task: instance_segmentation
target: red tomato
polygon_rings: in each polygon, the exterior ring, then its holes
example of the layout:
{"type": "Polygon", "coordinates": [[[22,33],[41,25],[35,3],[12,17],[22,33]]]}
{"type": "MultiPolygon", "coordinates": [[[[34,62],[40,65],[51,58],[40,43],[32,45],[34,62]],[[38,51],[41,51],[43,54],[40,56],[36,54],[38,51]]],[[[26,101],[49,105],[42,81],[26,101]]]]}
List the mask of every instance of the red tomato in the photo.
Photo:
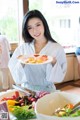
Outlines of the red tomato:
{"type": "Polygon", "coordinates": [[[47,55],[43,55],[41,56],[47,58],[47,55]]]}
{"type": "Polygon", "coordinates": [[[15,99],[12,97],[4,97],[1,101],[13,100],[15,99]]]}
{"type": "Polygon", "coordinates": [[[37,100],[35,99],[37,98],[30,97],[28,97],[28,100],[32,102],[37,100]]]}
{"type": "Polygon", "coordinates": [[[12,97],[15,101],[16,97],[14,94],[12,97]]]}
{"type": "Polygon", "coordinates": [[[6,101],[8,99],[5,97],[0,100],[2,101],[6,101]]]}
{"type": "Polygon", "coordinates": [[[33,56],[37,57],[40,55],[36,54],[33,56]]]}
{"type": "Polygon", "coordinates": [[[41,56],[42,61],[44,61],[48,60],[48,59],[47,55],[42,55],[44,56],[41,56]]]}
{"type": "Polygon", "coordinates": [[[17,99],[19,96],[20,96],[18,91],[15,91],[15,95],[17,99]]]}

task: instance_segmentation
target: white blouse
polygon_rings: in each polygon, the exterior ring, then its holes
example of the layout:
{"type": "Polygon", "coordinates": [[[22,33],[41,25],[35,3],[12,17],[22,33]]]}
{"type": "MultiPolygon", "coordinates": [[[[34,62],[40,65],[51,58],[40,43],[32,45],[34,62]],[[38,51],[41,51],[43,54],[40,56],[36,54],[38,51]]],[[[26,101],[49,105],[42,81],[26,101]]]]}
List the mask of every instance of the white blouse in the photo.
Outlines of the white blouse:
{"type": "Polygon", "coordinates": [[[16,49],[9,62],[9,68],[11,72],[13,78],[16,84],[23,84],[23,86],[28,88],[32,90],[40,90],[45,91],[43,90],[50,91],[54,91],[56,89],[54,84],[52,83],[57,83],[62,82],[66,73],[67,65],[66,56],[63,48],[60,44],[49,41],[45,47],[40,51],[40,54],[48,55],[56,58],[57,60],[56,64],[53,67],[51,63],[42,65],[25,65],[25,66],[24,68],[18,60],[17,57],[20,55],[30,55],[35,54],[34,42],[30,43],[24,43],[16,49]]]}

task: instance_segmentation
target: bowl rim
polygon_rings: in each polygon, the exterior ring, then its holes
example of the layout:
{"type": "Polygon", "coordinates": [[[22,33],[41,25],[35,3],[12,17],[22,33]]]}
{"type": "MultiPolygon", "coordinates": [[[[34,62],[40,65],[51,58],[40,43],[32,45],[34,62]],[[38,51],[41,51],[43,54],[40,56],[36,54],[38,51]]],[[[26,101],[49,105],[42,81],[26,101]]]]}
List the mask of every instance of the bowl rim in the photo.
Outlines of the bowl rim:
{"type": "Polygon", "coordinates": [[[47,115],[37,112],[37,106],[38,102],[42,99],[45,99],[43,98],[47,96],[48,97],[52,95],[52,94],[55,95],[53,94],[58,94],[65,95],[63,94],[72,95],[76,97],[80,98],[80,95],[79,94],[64,92],[66,91],[57,91],[46,95],[39,99],[37,101],[35,104],[35,112],[37,117],[38,115],[44,117],[48,117],[49,118],[50,116],[51,120],[53,118],[57,120],[57,119],[62,120],[70,118],[69,119],[73,118],[71,119],[75,120],[75,118],[79,118],[79,120],[80,120],[80,116],[74,117],[66,116],[68,117],[60,117],[56,116],[52,115],[54,116],[48,115],[47,115]]]}

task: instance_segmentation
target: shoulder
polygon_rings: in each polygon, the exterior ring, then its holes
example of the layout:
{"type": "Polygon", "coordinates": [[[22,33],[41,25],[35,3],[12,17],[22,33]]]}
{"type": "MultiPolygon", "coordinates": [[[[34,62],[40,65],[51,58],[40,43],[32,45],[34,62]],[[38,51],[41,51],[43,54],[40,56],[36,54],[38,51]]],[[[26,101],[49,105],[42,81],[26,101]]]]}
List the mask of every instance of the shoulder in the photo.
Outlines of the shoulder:
{"type": "Polygon", "coordinates": [[[16,49],[18,52],[19,50],[22,51],[30,49],[30,47],[32,43],[23,43],[19,45],[18,46],[16,49]]]}
{"type": "Polygon", "coordinates": [[[23,48],[29,46],[29,43],[22,43],[18,45],[18,48],[23,48]]]}
{"type": "Polygon", "coordinates": [[[58,43],[49,41],[49,46],[53,47],[55,49],[63,49],[63,47],[58,43]]]}
{"type": "Polygon", "coordinates": [[[52,52],[52,54],[61,55],[65,55],[65,52],[63,47],[58,43],[52,42],[50,41],[48,45],[48,50],[52,52]]]}
{"type": "Polygon", "coordinates": [[[17,48],[16,48],[14,52],[13,57],[16,56],[18,56],[25,53],[23,52],[26,51],[26,47],[27,43],[22,43],[20,44],[19,44],[17,48]]]}

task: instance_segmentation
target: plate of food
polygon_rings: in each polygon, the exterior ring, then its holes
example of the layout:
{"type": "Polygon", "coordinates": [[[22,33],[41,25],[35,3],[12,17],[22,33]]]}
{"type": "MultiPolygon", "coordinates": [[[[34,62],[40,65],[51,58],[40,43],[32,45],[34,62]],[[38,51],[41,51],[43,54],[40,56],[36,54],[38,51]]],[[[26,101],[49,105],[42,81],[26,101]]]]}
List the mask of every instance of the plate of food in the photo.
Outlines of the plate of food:
{"type": "Polygon", "coordinates": [[[36,54],[29,56],[23,55],[19,55],[17,58],[21,63],[26,64],[35,65],[44,64],[51,63],[53,59],[51,56],[43,55],[36,54]]]}

